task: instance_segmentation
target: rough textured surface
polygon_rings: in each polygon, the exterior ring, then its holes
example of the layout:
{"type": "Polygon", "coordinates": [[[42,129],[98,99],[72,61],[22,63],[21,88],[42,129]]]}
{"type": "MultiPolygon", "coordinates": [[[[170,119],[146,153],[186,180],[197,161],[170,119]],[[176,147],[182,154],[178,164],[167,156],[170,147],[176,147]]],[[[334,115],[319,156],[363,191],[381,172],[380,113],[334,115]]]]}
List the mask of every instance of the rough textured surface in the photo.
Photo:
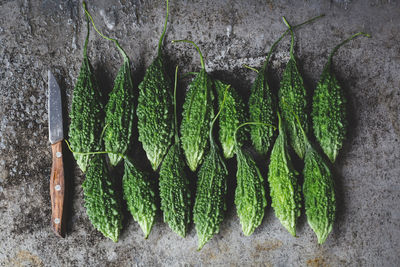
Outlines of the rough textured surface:
{"type": "MultiPolygon", "coordinates": [[[[276,219],[270,206],[266,208],[265,219],[252,236],[244,237],[233,206],[232,182],[236,172],[229,161],[228,211],[219,233],[200,252],[196,252],[197,238],[193,224],[185,240],[179,237],[169,229],[159,216],[148,239],[144,240],[139,226],[127,215],[119,242],[115,243],[104,237],[92,227],[83,207],[82,176],[68,152],[66,160],[71,188],[71,206],[67,237],[61,241],[51,231],[49,185],[51,153],[48,137],[46,102],[47,82],[47,69],[51,68],[60,82],[66,101],[66,109],[70,106],[72,90],[78,76],[86,30],[79,1],[49,1],[7,0],[0,3],[0,256],[0,265],[13,266],[23,265],[50,266],[64,265],[113,266],[186,265],[207,264],[220,265],[231,264],[324,266],[400,266],[400,163],[400,29],[400,5],[398,1],[359,0],[307,1],[227,1],[171,1],[171,14],[166,39],[166,53],[180,64],[182,72],[199,70],[199,57],[187,45],[170,45],[172,39],[190,38],[201,47],[205,57],[207,70],[216,77],[231,83],[246,98],[256,74],[240,66],[244,63],[259,68],[271,44],[286,28],[280,17],[284,14],[293,25],[321,13],[326,13],[326,18],[296,31],[296,54],[308,91],[315,87],[329,53],[337,42],[360,30],[371,33],[373,38],[354,41],[346,45],[335,55],[334,69],[349,100],[349,134],[334,166],[338,211],[333,230],[323,245],[317,245],[316,237],[308,225],[303,210],[297,230],[298,238],[293,238],[276,219]]],[[[165,3],[161,1],[103,1],[88,2],[89,9],[100,28],[108,35],[118,38],[132,60],[135,84],[143,78],[144,70],[152,61],[163,21],[165,3]]],[[[120,65],[120,57],[113,44],[100,38],[91,30],[89,55],[104,91],[108,93],[120,65]]],[[[289,56],[289,38],[278,49],[272,63],[274,81],[271,85],[274,91],[278,88],[280,76],[289,56]]],[[[267,163],[260,161],[260,166],[265,175],[267,163]]],[[[184,86],[178,92],[182,102],[184,86]]]]}

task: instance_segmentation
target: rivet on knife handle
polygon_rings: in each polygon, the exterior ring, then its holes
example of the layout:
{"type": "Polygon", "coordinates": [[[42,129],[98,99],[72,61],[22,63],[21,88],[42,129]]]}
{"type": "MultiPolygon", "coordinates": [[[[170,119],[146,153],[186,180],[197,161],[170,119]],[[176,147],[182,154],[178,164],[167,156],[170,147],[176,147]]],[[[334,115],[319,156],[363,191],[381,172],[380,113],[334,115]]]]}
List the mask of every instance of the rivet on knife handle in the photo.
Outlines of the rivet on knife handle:
{"type": "Polygon", "coordinates": [[[62,145],[62,141],[52,144],[52,167],[50,181],[50,191],[52,210],[51,224],[53,229],[58,236],[64,237],[65,231],[65,226],[63,212],[64,214],[64,205],[65,185],[64,174],[62,145]]]}

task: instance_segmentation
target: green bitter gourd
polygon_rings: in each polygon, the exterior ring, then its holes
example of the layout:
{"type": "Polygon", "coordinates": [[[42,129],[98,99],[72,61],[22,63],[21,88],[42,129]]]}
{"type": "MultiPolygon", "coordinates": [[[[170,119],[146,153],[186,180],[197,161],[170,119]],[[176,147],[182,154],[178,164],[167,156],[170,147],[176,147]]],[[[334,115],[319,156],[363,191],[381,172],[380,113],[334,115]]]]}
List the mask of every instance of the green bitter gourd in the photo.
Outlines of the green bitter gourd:
{"type": "Polygon", "coordinates": [[[159,41],[158,48],[158,54],[156,58],[146,71],[143,81],[139,84],[139,93],[137,111],[139,140],[142,144],[144,149],[154,171],[158,168],[168,149],[172,142],[173,132],[173,118],[171,89],[172,85],[170,78],[166,72],[163,54],[161,48],[167,26],[168,14],[168,0],[167,1],[167,12],[163,32],[159,41]]]}
{"type": "Polygon", "coordinates": [[[116,166],[122,159],[121,155],[125,155],[130,144],[132,132],[134,115],[133,94],[133,84],[131,74],[129,58],[116,39],[105,36],[97,29],[91,16],[87,10],[84,3],[85,11],[91,20],[93,26],[97,33],[105,39],[109,40],[115,43],[123,58],[123,63],[115,79],[113,89],[110,93],[108,102],[106,106],[106,111],[104,135],[105,150],[114,152],[112,153],[108,153],[111,165],[116,166]]]}
{"type": "Polygon", "coordinates": [[[203,57],[198,46],[191,41],[185,40],[172,41],[175,42],[187,42],[193,44],[196,48],[200,56],[202,68],[190,84],[187,92],[183,106],[183,110],[181,126],[181,138],[182,148],[184,152],[188,166],[193,171],[195,171],[202,161],[206,149],[208,145],[208,134],[210,127],[210,123],[214,115],[213,106],[212,80],[206,72],[203,57]]]}
{"type": "Polygon", "coordinates": [[[226,201],[227,181],[226,181],[228,173],[226,166],[213,139],[212,134],[213,126],[217,118],[227,106],[225,104],[231,95],[227,95],[227,89],[231,86],[227,85],[222,93],[225,97],[221,101],[220,110],[213,120],[211,124],[209,135],[210,143],[210,149],[206,156],[204,161],[199,170],[198,175],[196,196],[193,213],[193,217],[198,237],[198,250],[200,250],[213,236],[219,232],[220,225],[223,220],[224,212],[226,209],[226,201]]]}
{"type": "Polygon", "coordinates": [[[183,155],[180,147],[180,143],[177,128],[176,103],[177,68],[175,74],[174,99],[174,107],[175,121],[174,125],[175,131],[175,143],[169,148],[168,152],[163,161],[160,169],[159,184],[161,203],[161,209],[163,213],[164,220],[172,230],[182,237],[185,237],[190,222],[190,218],[191,210],[190,212],[191,199],[189,186],[189,182],[186,176],[184,168],[185,168],[184,160],[182,160],[183,155]]]}
{"type": "Polygon", "coordinates": [[[293,117],[291,111],[293,111],[300,118],[301,126],[307,134],[308,132],[307,98],[302,77],[297,67],[297,64],[293,53],[294,39],[293,29],[286,20],[287,19],[283,18],[285,23],[289,28],[291,36],[290,58],[284,71],[278,95],[279,97],[279,105],[282,116],[283,123],[288,132],[289,142],[292,147],[298,156],[302,159],[304,158],[306,147],[299,126],[293,117]],[[282,103],[282,98],[285,98],[286,104],[282,103]]]}
{"type": "Polygon", "coordinates": [[[294,236],[296,236],[296,226],[297,220],[300,215],[301,204],[300,187],[297,178],[298,174],[294,168],[287,148],[287,139],[285,130],[282,126],[280,116],[278,112],[279,134],[272,149],[269,167],[268,180],[270,188],[271,205],[274,209],[276,217],[280,220],[281,224],[294,236]]]}
{"type": "MultiPolygon", "coordinates": [[[[335,218],[336,206],[336,202],[333,177],[329,167],[319,153],[314,149],[309,141],[305,132],[301,125],[299,117],[292,111],[292,114],[299,126],[306,148],[303,175],[304,177],[303,192],[305,203],[306,214],[308,223],[315,233],[319,244],[324,243],[332,229],[335,218]]],[[[284,98],[282,103],[285,103],[284,98]]]]}
{"type": "Polygon", "coordinates": [[[86,211],[90,220],[94,227],[98,230],[105,236],[116,242],[118,241],[119,235],[122,228],[122,215],[117,192],[115,190],[114,181],[108,171],[106,163],[103,156],[98,154],[92,156],[88,166],[84,183],[82,184],[86,211]]]}
{"type": "MultiPolygon", "coordinates": [[[[224,104],[224,108],[222,110],[222,104],[223,102],[225,89],[227,85],[221,81],[217,80],[214,80],[215,89],[217,93],[218,103],[219,109],[221,110],[219,118],[219,140],[221,144],[223,152],[225,158],[232,158],[234,154],[235,141],[234,140],[234,131],[239,125],[247,120],[247,115],[245,105],[243,101],[234,88],[231,87],[230,90],[226,91],[226,95],[224,104]]],[[[245,141],[247,133],[244,128],[239,130],[238,137],[238,141],[240,145],[245,141]]]]}
{"type": "Polygon", "coordinates": [[[147,238],[154,224],[156,213],[156,198],[155,193],[150,182],[149,175],[148,173],[143,172],[136,167],[132,162],[125,158],[124,161],[124,174],[122,182],[123,188],[123,194],[125,201],[126,199],[127,206],[134,219],[140,226],[146,238],[147,238]]]}
{"type": "Polygon", "coordinates": [[[343,144],[347,130],[346,109],[346,100],[341,87],[332,69],[332,59],[334,54],[340,47],[354,38],[361,35],[370,37],[370,35],[360,32],[355,34],[338,45],[333,49],[325,66],[313,96],[312,116],[314,133],[321,147],[332,163],[334,162],[343,144]]]}
{"type": "Polygon", "coordinates": [[[87,35],[85,41],[83,53],[83,60],[78,79],[73,92],[73,95],[71,111],[69,115],[71,120],[69,131],[69,138],[71,146],[77,153],[73,153],[78,165],[83,172],[85,172],[91,156],[86,154],[82,154],[78,152],[93,151],[102,149],[101,133],[103,128],[103,105],[97,81],[87,55],[87,48],[89,36],[89,20],[86,15],[87,23],[87,35]]]}

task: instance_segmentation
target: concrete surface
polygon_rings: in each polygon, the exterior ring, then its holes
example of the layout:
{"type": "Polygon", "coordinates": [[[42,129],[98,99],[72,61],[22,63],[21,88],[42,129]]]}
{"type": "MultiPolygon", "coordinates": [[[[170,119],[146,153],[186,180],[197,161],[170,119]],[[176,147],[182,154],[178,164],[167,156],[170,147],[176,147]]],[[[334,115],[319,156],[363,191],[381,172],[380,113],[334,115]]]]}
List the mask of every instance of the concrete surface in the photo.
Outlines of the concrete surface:
{"type": "MultiPolygon", "coordinates": [[[[338,199],[338,215],[333,231],[324,245],[318,245],[303,213],[298,228],[298,238],[294,238],[279,224],[269,204],[263,224],[249,237],[244,236],[234,209],[232,196],[234,188],[230,188],[229,209],[220,231],[200,252],[196,251],[197,238],[193,226],[185,240],[180,238],[163,223],[160,214],[148,240],[144,240],[138,225],[127,214],[120,242],[115,243],[105,238],[92,227],[84,210],[81,184],[84,179],[69,154],[66,161],[71,187],[71,207],[67,238],[58,239],[50,229],[50,216],[49,179],[51,158],[47,124],[47,68],[54,72],[61,85],[68,108],[81,63],[86,26],[79,1],[43,0],[2,0],[0,6],[0,265],[11,266],[160,266],[225,265],[288,266],[400,266],[400,107],[400,5],[398,1],[371,0],[296,1],[172,0],[170,6],[171,10],[165,48],[174,64],[179,63],[182,72],[199,70],[199,58],[194,49],[186,44],[170,45],[171,40],[184,38],[193,40],[200,46],[206,59],[207,70],[231,83],[247,98],[255,73],[240,66],[244,63],[259,68],[272,42],[286,29],[280,18],[284,15],[294,24],[325,12],[326,17],[296,32],[296,54],[308,88],[312,92],[330,50],[340,41],[359,30],[373,34],[371,39],[361,38],[350,43],[339,51],[334,60],[335,69],[349,98],[350,122],[349,136],[334,168],[338,199]]],[[[106,34],[118,38],[133,62],[133,77],[136,84],[143,78],[143,72],[154,57],[164,18],[164,0],[88,1],[89,9],[98,25],[106,34]]],[[[90,58],[105,91],[109,91],[121,59],[113,44],[101,38],[91,31],[89,48],[90,58]]],[[[274,58],[272,81],[275,89],[283,68],[288,58],[289,39],[285,39],[274,58]]],[[[265,174],[266,163],[259,165],[265,174]]],[[[179,90],[182,100],[184,93],[183,86],[179,90]]],[[[234,167],[229,178],[234,180],[234,167]]]]}

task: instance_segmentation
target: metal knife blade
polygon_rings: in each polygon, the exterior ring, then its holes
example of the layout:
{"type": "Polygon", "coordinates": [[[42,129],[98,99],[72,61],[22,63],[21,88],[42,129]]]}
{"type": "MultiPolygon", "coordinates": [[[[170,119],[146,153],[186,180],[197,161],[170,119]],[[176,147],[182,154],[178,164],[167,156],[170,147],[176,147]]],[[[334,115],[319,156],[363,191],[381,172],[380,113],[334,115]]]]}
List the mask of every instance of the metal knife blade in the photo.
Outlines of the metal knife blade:
{"type": "Polygon", "coordinates": [[[64,139],[63,128],[62,110],[61,93],[60,88],[55,78],[49,69],[48,74],[48,113],[49,139],[52,144],[56,143],[64,139]]]}

